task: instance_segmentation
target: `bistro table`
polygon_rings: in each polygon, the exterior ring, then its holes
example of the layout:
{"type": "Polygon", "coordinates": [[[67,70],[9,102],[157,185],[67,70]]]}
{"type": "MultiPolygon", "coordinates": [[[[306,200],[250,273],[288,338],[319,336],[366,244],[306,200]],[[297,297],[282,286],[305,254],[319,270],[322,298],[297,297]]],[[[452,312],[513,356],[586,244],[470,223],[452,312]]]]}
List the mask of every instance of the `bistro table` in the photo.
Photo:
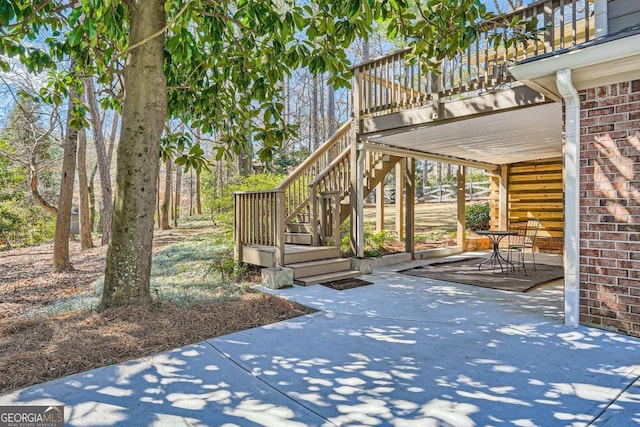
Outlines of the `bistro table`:
{"type": "Polygon", "coordinates": [[[483,264],[487,263],[492,266],[494,270],[497,264],[501,267],[501,272],[504,272],[503,261],[508,270],[509,265],[514,268],[514,264],[502,256],[499,249],[499,245],[502,239],[508,236],[518,235],[516,231],[494,230],[478,230],[476,234],[489,237],[493,245],[493,250],[489,257],[477,265],[479,270],[483,264]]]}

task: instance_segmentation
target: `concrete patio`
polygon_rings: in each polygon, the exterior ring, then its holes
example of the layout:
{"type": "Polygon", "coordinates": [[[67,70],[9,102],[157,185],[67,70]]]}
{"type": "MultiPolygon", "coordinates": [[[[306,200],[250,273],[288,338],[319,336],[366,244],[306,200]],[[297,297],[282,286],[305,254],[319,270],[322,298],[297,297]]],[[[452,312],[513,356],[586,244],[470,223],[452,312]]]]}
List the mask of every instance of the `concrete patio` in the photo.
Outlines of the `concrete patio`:
{"type": "MultiPolygon", "coordinates": [[[[94,370],[0,396],[0,404],[65,404],[67,425],[303,426],[362,425],[419,426],[628,426],[640,424],[640,340],[614,333],[586,327],[570,328],[563,326],[563,284],[556,282],[527,293],[500,291],[407,276],[396,272],[425,261],[381,268],[364,278],[375,284],[339,292],[320,285],[269,291],[320,310],[311,315],[210,340],[140,360],[94,370]]],[[[537,258],[538,262],[561,262],[559,256],[537,258]]]]}

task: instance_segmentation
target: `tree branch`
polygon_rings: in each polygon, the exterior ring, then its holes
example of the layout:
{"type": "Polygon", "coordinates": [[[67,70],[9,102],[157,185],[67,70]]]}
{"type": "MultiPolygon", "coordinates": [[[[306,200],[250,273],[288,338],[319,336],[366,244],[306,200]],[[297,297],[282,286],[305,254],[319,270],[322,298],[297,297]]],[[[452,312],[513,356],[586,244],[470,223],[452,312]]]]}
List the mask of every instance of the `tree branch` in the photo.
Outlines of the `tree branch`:
{"type": "MultiPolygon", "coordinates": [[[[142,45],[155,38],[160,36],[168,30],[186,10],[188,6],[192,4],[194,0],[188,0],[181,9],[162,29],[129,47],[123,50],[120,54],[120,56],[126,55],[129,51],[133,50],[142,45]]],[[[131,1],[126,4],[130,5],[131,1]]]]}

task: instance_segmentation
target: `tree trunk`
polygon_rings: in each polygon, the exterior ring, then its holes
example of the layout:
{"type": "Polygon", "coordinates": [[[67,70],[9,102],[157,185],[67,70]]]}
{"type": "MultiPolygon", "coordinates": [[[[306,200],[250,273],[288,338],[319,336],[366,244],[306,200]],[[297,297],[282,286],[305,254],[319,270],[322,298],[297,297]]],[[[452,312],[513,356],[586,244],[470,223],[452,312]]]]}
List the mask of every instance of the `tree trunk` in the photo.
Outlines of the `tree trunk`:
{"type": "Polygon", "coordinates": [[[169,220],[170,207],[172,183],[171,174],[171,166],[172,162],[169,158],[165,163],[165,180],[164,193],[162,205],[161,210],[162,210],[161,229],[165,230],[170,228],[170,218],[169,220]]]}
{"type": "Polygon", "coordinates": [[[193,168],[190,169],[189,182],[189,215],[190,217],[194,215],[194,193],[193,176],[194,178],[193,168]]]}
{"type": "Polygon", "coordinates": [[[78,170],[79,192],[80,202],[79,200],[80,214],[80,241],[82,250],[93,248],[94,246],[91,234],[92,230],[90,217],[89,202],[87,167],[87,153],[86,130],[83,129],[79,131],[78,140],[77,163],[78,170]]]}
{"type": "Polygon", "coordinates": [[[111,129],[109,137],[109,145],[107,151],[107,160],[109,167],[111,167],[116,138],[119,119],[121,117],[115,112],[114,112],[111,129]]]}
{"type": "Polygon", "coordinates": [[[319,141],[319,145],[323,143],[326,139],[326,132],[327,126],[326,126],[325,103],[325,85],[324,76],[322,73],[318,78],[319,100],[319,118],[320,128],[319,141]]]}
{"type": "Polygon", "coordinates": [[[164,51],[164,35],[161,31],[167,23],[164,6],[165,0],[141,0],[137,2],[129,2],[128,12],[130,25],[130,46],[146,41],[129,52],[124,73],[125,97],[123,107],[121,137],[118,147],[115,204],[111,242],[108,249],[103,296],[100,304],[101,308],[120,305],[149,303],[151,299],[150,292],[150,279],[154,218],[154,209],[159,169],[159,157],[161,136],[163,132],[167,109],[166,80],[163,69],[164,51]],[[157,32],[161,35],[153,37],[157,32]]]}
{"type": "Polygon", "coordinates": [[[57,216],[57,208],[53,206],[40,194],[38,186],[38,178],[37,171],[35,163],[32,162],[29,166],[30,182],[30,187],[31,193],[37,203],[48,212],[54,216],[57,216]]]}
{"type": "Polygon", "coordinates": [[[370,57],[370,52],[369,54],[370,49],[370,45],[368,40],[363,40],[362,58],[363,62],[369,61],[370,57]]]}
{"type": "Polygon", "coordinates": [[[328,89],[327,111],[328,131],[329,136],[335,134],[337,122],[336,124],[335,103],[335,90],[334,86],[329,86],[328,89]]]}
{"type": "Polygon", "coordinates": [[[423,174],[422,178],[423,194],[426,198],[426,193],[429,186],[429,160],[424,160],[423,163],[423,174]]]}
{"type": "Polygon", "coordinates": [[[180,216],[181,201],[182,183],[182,167],[176,164],[176,182],[175,186],[174,207],[174,227],[178,227],[178,220],[180,216]]]}
{"type": "MultiPolygon", "coordinates": [[[[60,191],[58,202],[58,213],[56,217],[56,224],[53,255],[53,271],[58,272],[69,271],[73,270],[70,261],[69,250],[70,225],[73,197],[78,131],[72,127],[72,112],[73,106],[77,101],[78,95],[75,90],[70,89],[68,94],[69,100],[69,106],[67,115],[66,130],[64,141],[63,161],[61,178],[60,191]]],[[[71,67],[75,66],[73,60],[71,67]]]]}
{"type": "Polygon", "coordinates": [[[160,187],[161,189],[160,182],[160,174],[158,177],[157,187],[158,189],[156,196],[156,208],[157,222],[154,217],[154,223],[157,224],[158,229],[162,228],[161,227],[161,217],[162,219],[161,213],[160,192],[160,187]]]}
{"type": "Polygon", "coordinates": [[[199,171],[196,175],[196,212],[198,215],[202,215],[201,193],[201,191],[200,172],[199,174],[199,171]]]}
{"type": "MultiPolygon", "coordinates": [[[[202,213],[201,198],[201,187],[200,178],[200,174],[199,170],[196,174],[196,213],[199,215],[203,214],[202,213]]],[[[199,146],[201,143],[201,129],[197,127],[196,132],[196,142],[199,146]]]]}
{"type": "Polygon", "coordinates": [[[96,215],[97,213],[95,195],[95,178],[97,171],[97,163],[95,163],[91,170],[88,187],[89,199],[90,226],[92,231],[96,229],[96,215]]]}
{"type": "Polygon", "coordinates": [[[84,81],[85,92],[87,99],[91,116],[92,128],[92,133],[96,149],[98,165],[98,169],[100,176],[102,204],[101,214],[102,226],[102,244],[108,244],[111,232],[112,215],[113,211],[112,192],[109,159],[107,153],[97,99],[92,78],[85,78],[84,81]]]}
{"type": "Polygon", "coordinates": [[[312,92],[312,115],[311,119],[313,126],[313,151],[317,150],[320,144],[319,126],[318,107],[318,79],[317,75],[313,75],[312,92]]]}

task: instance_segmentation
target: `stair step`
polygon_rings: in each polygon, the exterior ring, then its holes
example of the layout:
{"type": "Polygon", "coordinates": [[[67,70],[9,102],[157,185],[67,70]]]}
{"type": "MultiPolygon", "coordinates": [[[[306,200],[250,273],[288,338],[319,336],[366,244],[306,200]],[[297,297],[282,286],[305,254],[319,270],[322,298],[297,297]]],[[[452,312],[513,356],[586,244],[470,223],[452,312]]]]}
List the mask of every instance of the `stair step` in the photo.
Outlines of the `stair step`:
{"type": "Polygon", "coordinates": [[[294,233],[288,232],[290,233],[285,233],[285,243],[290,244],[311,245],[312,237],[310,233],[294,233]]]}
{"type": "Polygon", "coordinates": [[[340,256],[340,252],[339,248],[330,246],[315,247],[305,246],[294,246],[288,245],[285,250],[284,261],[285,265],[317,260],[337,258],[340,256]]]}
{"type": "Polygon", "coordinates": [[[310,233],[311,231],[311,224],[307,222],[292,222],[287,225],[287,232],[294,233],[310,233]]]}
{"type": "Polygon", "coordinates": [[[360,275],[359,271],[346,270],[344,271],[305,277],[294,279],[295,283],[305,286],[316,284],[323,283],[356,277],[360,275]]]}
{"type": "Polygon", "coordinates": [[[349,271],[351,262],[348,258],[331,258],[333,259],[318,260],[286,265],[286,267],[292,268],[294,271],[294,279],[342,271],[349,271]]]}

